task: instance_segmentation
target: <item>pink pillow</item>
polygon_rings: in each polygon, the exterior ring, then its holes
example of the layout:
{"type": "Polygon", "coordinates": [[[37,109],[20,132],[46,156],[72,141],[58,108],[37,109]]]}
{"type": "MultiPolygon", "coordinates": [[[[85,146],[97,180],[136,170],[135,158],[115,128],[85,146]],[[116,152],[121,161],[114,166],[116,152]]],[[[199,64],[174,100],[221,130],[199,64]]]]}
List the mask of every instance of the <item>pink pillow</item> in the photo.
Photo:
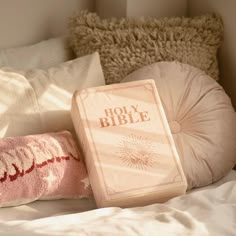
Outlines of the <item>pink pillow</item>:
{"type": "Polygon", "coordinates": [[[222,87],[218,83],[208,76],[202,71],[189,65],[176,62],[160,62],[142,68],[126,77],[122,82],[138,80],[151,79],[155,81],[174,139],[188,183],[188,189],[204,186],[218,180],[226,174],[233,167],[236,162],[236,114],[229,98],[222,87]]]}
{"type": "Polygon", "coordinates": [[[71,133],[67,131],[62,132],[7,138],[0,139],[0,207],[9,206],[14,206],[31,202],[38,199],[45,200],[52,199],[79,198],[92,196],[92,191],[89,183],[86,169],[80,154],[72,137],[71,133]]]}

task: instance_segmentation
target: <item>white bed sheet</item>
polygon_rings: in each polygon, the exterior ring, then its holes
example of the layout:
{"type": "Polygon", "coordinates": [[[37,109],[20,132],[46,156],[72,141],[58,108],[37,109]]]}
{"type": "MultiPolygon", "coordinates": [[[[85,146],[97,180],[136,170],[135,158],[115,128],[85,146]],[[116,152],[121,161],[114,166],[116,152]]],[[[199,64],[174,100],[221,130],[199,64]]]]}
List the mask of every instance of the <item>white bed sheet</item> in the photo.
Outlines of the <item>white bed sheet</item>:
{"type": "Polygon", "coordinates": [[[4,208],[0,209],[0,235],[9,236],[7,235],[17,236],[64,235],[68,236],[75,235],[83,236],[94,235],[98,236],[102,235],[129,236],[138,235],[151,236],[156,235],[161,236],[184,235],[199,236],[236,236],[236,171],[231,171],[228,175],[213,185],[192,191],[184,196],[177,197],[163,204],[155,204],[143,207],[125,209],[117,208],[109,208],[97,209],[93,200],[72,200],[40,201],[26,205],[10,208],[4,208]]]}

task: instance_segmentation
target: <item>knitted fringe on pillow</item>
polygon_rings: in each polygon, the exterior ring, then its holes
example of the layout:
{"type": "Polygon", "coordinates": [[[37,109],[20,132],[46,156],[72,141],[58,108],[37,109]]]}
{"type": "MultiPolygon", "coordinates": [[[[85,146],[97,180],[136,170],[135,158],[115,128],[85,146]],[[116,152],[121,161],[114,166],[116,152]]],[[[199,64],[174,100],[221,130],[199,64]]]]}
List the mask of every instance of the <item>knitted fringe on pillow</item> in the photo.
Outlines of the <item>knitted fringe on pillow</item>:
{"type": "Polygon", "coordinates": [[[219,79],[219,72],[217,58],[217,51],[222,42],[223,34],[223,24],[221,18],[215,14],[211,14],[190,18],[185,17],[167,18],[158,19],[149,17],[136,19],[123,18],[119,19],[114,18],[110,19],[100,19],[96,13],[91,13],[84,11],[79,14],[72,17],[69,23],[71,45],[78,57],[97,51],[99,52],[107,85],[108,84],[120,82],[123,78],[135,70],[145,65],[161,61],[177,61],[194,66],[206,72],[208,75],[217,80],[219,79]]]}

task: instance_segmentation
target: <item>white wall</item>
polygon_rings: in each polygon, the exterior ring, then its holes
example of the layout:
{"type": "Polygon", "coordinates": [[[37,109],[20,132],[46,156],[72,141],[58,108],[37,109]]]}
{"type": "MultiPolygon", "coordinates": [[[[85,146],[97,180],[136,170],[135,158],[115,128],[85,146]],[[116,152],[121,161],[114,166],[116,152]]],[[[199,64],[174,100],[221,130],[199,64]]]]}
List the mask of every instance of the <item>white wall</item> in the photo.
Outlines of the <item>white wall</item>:
{"type": "Polygon", "coordinates": [[[188,9],[190,15],[197,15],[208,12],[218,12],[222,16],[224,24],[224,41],[222,46],[220,49],[219,57],[220,65],[221,78],[220,82],[223,86],[228,94],[231,98],[235,108],[236,108],[236,0],[189,0],[188,9]]]}
{"type": "Polygon", "coordinates": [[[115,17],[124,17],[126,16],[126,12],[127,0],[95,0],[95,5],[96,11],[100,17],[104,18],[115,17]]]}
{"type": "Polygon", "coordinates": [[[19,46],[31,44],[47,38],[57,34],[63,31],[66,27],[66,23],[67,19],[74,11],[82,9],[87,9],[94,10],[94,0],[0,0],[0,48],[14,47],[19,46]]]}
{"type": "Polygon", "coordinates": [[[161,17],[168,16],[182,16],[187,14],[187,0],[96,0],[96,10],[99,16],[106,18],[107,17],[124,17],[124,16],[128,17],[151,16],[161,17]]]}
{"type": "Polygon", "coordinates": [[[93,0],[37,0],[40,1],[52,1],[53,5],[54,6],[50,8],[50,14],[51,18],[49,22],[51,23],[51,32],[53,35],[57,35],[65,31],[68,27],[68,17],[70,17],[74,12],[78,12],[83,9],[87,9],[91,11],[95,11],[95,1],[93,0]]]}
{"type": "Polygon", "coordinates": [[[153,16],[160,17],[179,16],[183,16],[187,14],[187,0],[127,0],[127,16],[135,17],[136,16],[153,16]]]}

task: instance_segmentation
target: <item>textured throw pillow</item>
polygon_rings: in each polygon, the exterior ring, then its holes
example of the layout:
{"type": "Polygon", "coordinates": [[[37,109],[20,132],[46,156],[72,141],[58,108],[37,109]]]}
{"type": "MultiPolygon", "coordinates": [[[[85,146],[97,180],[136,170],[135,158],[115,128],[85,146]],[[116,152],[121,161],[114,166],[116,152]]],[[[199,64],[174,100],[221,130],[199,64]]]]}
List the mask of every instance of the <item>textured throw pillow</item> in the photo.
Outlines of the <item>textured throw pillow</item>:
{"type": "Polygon", "coordinates": [[[14,206],[31,202],[39,199],[43,200],[69,198],[92,197],[92,191],[88,179],[86,169],[76,145],[71,134],[67,131],[64,132],[35,135],[0,139],[0,207],[9,206],[14,206]]]}
{"type": "Polygon", "coordinates": [[[125,78],[122,82],[126,82],[136,80],[151,79],[155,80],[156,85],[168,120],[188,183],[188,189],[208,185],[224,176],[236,163],[236,114],[229,98],[221,86],[200,70],[191,66],[177,62],[159,62],[142,68],[134,72],[125,78]]]}
{"type": "Polygon", "coordinates": [[[15,69],[23,70],[36,69],[45,69],[63,62],[73,59],[74,57],[73,53],[71,49],[68,45],[68,42],[66,38],[55,38],[46,40],[33,45],[23,47],[4,49],[0,50],[0,67],[11,67],[15,69]]]}
{"type": "Polygon", "coordinates": [[[98,53],[94,53],[59,65],[45,70],[31,70],[26,72],[9,69],[4,69],[0,70],[0,137],[19,136],[64,130],[68,130],[74,132],[72,121],[70,115],[71,99],[75,90],[84,88],[97,86],[105,84],[98,53]]]}
{"type": "Polygon", "coordinates": [[[124,18],[120,19],[101,19],[94,13],[83,12],[71,18],[69,25],[70,31],[70,38],[71,44],[78,57],[95,51],[99,52],[104,72],[105,79],[107,84],[119,82],[127,75],[142,66],[161,61],[172,61],[176,60],[188,64],[192,65],[203,70],[214,79],[219,79],[219,73],[216,55],[222,40],[223,29],[223,25],[220,17],[212,14],[191,18],[183,17],[158,19],[154,18],[128,19],[124,18]]]}

